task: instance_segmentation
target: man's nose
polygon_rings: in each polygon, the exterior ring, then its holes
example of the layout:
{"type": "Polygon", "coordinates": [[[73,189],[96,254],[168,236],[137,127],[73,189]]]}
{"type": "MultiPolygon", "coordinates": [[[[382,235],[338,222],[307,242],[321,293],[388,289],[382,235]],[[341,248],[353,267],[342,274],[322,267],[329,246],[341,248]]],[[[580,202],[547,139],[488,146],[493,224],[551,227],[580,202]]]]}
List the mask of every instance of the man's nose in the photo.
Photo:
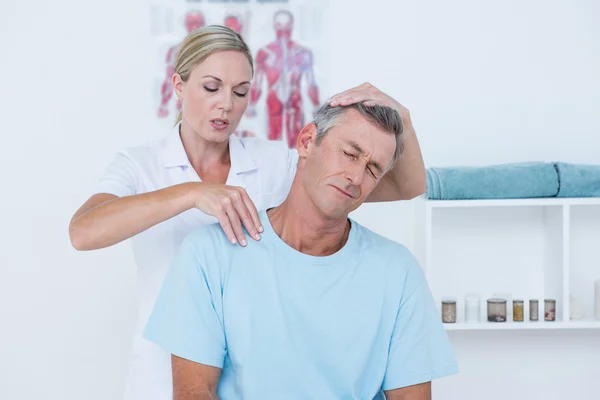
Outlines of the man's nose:
{"type": "Polygon", "coordinates": [[[355,162],[348,166],[346,170],[346,177],[350,184],[357,186],[361,184],[364,178],[365,172],[365,166],[358,162],[355,162]]]}

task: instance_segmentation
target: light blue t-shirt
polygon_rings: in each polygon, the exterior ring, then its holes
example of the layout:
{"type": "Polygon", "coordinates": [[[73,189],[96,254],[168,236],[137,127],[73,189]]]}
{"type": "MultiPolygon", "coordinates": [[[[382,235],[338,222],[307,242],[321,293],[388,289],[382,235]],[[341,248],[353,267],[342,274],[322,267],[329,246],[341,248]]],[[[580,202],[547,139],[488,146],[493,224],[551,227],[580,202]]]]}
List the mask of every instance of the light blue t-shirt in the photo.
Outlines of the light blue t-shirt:
{"type": "Polygon", "coordinates": [[[261,241],[249,240],[247,247],[232,245],[218,224],[198,228],[185,239],[168,273],[145,331],[145,337],[176,356],[222,369],[218,390],[219,400],[258,399],[314,400],[366,399],[383,398],[381,391],[413,385],[458,372],[453,352],[421,269],[412,255],[404,246],[376,234],[352,220],[348,240],[342,249],[330,256],[316,257],[298,252],[280,239],[274,231],[265,211],[259,213],[264,229],[261,241]]]}

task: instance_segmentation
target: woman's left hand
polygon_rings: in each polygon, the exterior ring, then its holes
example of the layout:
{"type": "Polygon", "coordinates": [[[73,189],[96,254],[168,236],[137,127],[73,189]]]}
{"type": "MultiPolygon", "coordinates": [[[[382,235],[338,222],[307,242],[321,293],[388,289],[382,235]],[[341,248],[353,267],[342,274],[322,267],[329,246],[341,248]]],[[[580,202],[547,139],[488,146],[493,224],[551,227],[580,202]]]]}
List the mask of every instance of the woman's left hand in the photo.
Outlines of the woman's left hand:
{"type": "Polygon", "coordinates": [[[330,107],[345,106],[352,104],[361,103],[367,106],[379,105],[389,107],[395,109],[400,115],[404,124],[407,125],[410,121],[410,111],[394,99],[378,89],[378,88],[367,82],[355,87],[347,90],[333,96],[328,100],[330,107]]]}

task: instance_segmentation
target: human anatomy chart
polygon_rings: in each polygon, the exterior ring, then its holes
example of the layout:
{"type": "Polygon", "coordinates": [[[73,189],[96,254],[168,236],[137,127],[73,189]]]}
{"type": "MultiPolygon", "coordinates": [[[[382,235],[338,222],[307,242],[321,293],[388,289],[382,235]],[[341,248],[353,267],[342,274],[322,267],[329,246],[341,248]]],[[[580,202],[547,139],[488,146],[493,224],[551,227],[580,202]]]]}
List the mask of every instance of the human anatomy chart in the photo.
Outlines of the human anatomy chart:
{"type": "Polygon", "coordinates": [[[158,123],[172,126],[181,106],[173,93],[171,83],[178,46],[187,34],[203,26],[215,24],[224,25],[239,33],[250,47],[255,63],[255,73],[249,97],[249,106],[235,134],[244,137],[256,137],[284,141],[291,147],[295,147],[297,137],[304,124],[310,121],[314,112],[324,100],[322,93],[327,93],[328,70],[327,49],[327,35],[322,19],[326,12],[327,2],[304,0],[223,0],[185,1],[149,0],[151,22],[153,99],[158,123]]]}

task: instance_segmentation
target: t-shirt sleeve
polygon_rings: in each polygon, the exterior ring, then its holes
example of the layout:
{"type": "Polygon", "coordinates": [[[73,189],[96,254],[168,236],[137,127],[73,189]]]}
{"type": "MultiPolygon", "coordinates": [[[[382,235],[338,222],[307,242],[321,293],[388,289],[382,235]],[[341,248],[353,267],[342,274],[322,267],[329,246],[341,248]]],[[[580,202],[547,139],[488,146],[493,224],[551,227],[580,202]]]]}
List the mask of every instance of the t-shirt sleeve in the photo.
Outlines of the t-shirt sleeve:
{"type": "Polygon", "coordinates": [[[184,241],[177,253],[164,281],[150,317],[145,328],[144,337],[162,347],[165,351],[182,358],[206,365],[222,368],[226,350],[222,314],[222,308],[220,304],[220,281],[213,276],[201,265],[199,256],[198,239],[192,240],[194,235],[190,234],[184,241]]]}
{"type": "Polygon", "coordinates": [[[386,371],[382,387],[385,391],[427,382],[448,375],[457,373],[458,369],[451,345],[438,313],[428,285],[423,273],[417,262],[412,258],[412,265],[409,269],[404,284],[404,288],[391,340],[386,371]]]}
{"type": "Polygon", "coordinates": [[[124,151],[117,153],[113,160],[106,169],[104,173],[96,183],[93,189],[93,193],[109,193],[121,197],[138,194],[139,190],[139,177],[135,162],[124,151]]]}

